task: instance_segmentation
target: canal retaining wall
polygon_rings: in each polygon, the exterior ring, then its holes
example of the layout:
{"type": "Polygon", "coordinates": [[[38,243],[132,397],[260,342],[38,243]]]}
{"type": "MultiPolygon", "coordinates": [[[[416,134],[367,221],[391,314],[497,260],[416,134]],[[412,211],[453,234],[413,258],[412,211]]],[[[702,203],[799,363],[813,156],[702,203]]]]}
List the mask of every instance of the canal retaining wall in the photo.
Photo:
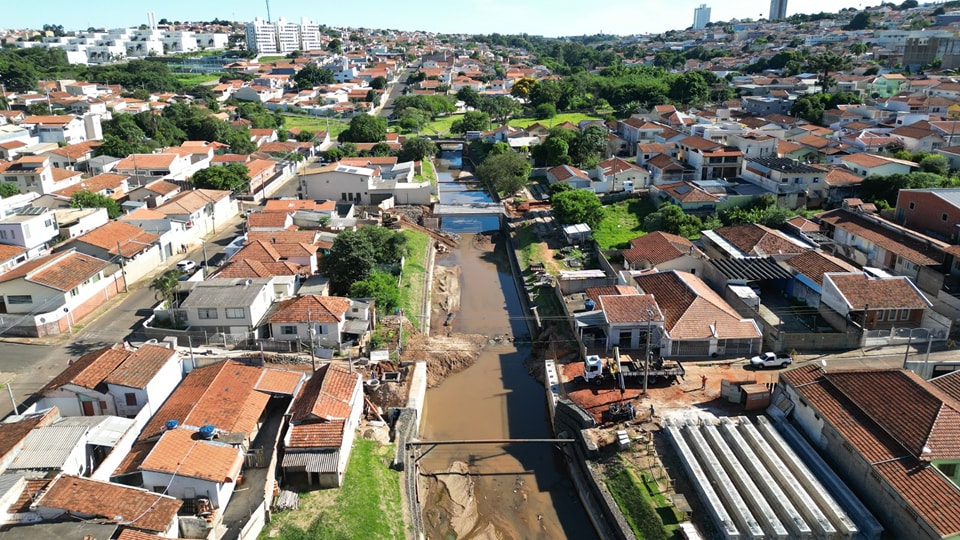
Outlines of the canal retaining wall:
{"type": "Polygon", "coordinates": [[[595,426],[593,418],[570,400],[561,397],[561,383],[557,366],[553,360],[546,360],[544,365],[546,396],[552,426],[556,435],[565,434],[577,439],[575,443],[562,445],[561,449],[570,477],[574,484],[578,495],[597,534],[601,539],[628,540],[637,540],[635,535],[603,481],[602,474],[589,465],[587,446],[581,430],[595,426]]]}
{"type": "Polygon", "coordinates": [[[393,428],[395,445],[395,455],[392,465],[394,469],[402,471],[402,481],[413,538],[423,538],[423,527],[421,507],[419,497],[419,471],[415,453],[406,444],[419,438],[419,426],[423,416],[423,409],[427,387],[427,363],[419,360],[415,365],[411,378],[408,400],[406,407],[394,410],[395,419],[393,428]]]}
{"type": "Polygon", "coordinates": [[[540,326],[538,320],[534,315],[529,295],[526,290],[523,271],[520,266],[518,257],[516,253],[517,249],[511,229],[508,222],[502,215],[500,221],[501,231],[506,240],[506,249],[511,269],[511,274],[521,305],[524,315],[524,320],[527,326],[532,340],[535,340],[539,334],[540,326]]]}

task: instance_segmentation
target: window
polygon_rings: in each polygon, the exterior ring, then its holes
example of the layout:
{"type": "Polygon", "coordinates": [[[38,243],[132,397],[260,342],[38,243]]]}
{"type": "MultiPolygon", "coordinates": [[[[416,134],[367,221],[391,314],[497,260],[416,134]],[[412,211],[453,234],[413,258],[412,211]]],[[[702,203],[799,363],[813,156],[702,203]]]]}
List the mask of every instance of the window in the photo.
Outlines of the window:
{"type": "Polygon", "coordinates": [[[245,317],[245,312],[244,308],[226,308],[225,310],[227,319],[241,319],[245,317]]]}
{"type": "Polygon", "coordinates": [[[0,230],[0,239],[6,239],[7,237],[7,231],[3,230],[0,230]]]}
{"type": "Polygon", "coordinates": [[[327,334],[327,326],[325,325],[317,325],[317,330],[318,334],[327,334]]]}
{"type": "Polygon", "coordinates": [[[138,404],[136,394],[131,392],[132,393],[126,393],[124,394],[126,406],[135,406],[138,404]]]}
{"type": "Polygon", "coordinates": [[[887,320],[892,322],[896,320],[896,317],[897,311],[892,309],[887,311],[887,320]]]}
{"type": "Polygon", "coordinates": [[[883,321],[884,319],[885,312],[881,310],[877,314],[877,321],[883,321]]]}
{"type": "Polygon", "coordinates": [[[942,213],[941,218],[942,221],[947,221],[948,219],[948,214],[946,213],[942,213]]]}
{"type": "Polygon", "coordinates": [[[8,304],[29,304],[33,303],[31,295],[8,295],[6,302],[8,304]]]}
{"type": "Polygon", "coordinates": [[[945,463],[938,466],[939,470],[948,477],[952,477],[956,476],[957,467],[957,463],[945,463]]]}
{"type": "Polygon", "coordinates": [[[909,201],[909,209],[913,210],[915,207],[915,202],[911,201],[910,203],[909,201]]]}
{"type": "Polygon", "coordinates": [[[820,178],[818,177],[814,177],[812,181],[814,183],[820,183],[820,178]]]}
{"type": "Polygon", "coordinates": [[[217,309],[213,308],[198,308],[197,312],[199,319],[217,319],[218,317],[217,313],[217,309]]]}
{"type": "Polygon", "coordinates": [[[280,327],[281,335],[297,335],[297,327],[290,325],[285,325],[280,327]]]}
{"type": "Polygon", "coordinates": [[[341,196],[341,200],[343,201],[347,201],[347,194],[344,192],[342,192],[341,196]]]}
{"type": "Polygon", "coordinates": [[[899,319],[902,320],[907,320],[909,317],[909,310],[907,309],[901,309],[899,315],[899,319]]]}
{"type": "Polygon", "coordinates": [[[73,297],[77,296],[79,293],[79,288],[76,287],[70,290],[70,295],[73,297]]]}

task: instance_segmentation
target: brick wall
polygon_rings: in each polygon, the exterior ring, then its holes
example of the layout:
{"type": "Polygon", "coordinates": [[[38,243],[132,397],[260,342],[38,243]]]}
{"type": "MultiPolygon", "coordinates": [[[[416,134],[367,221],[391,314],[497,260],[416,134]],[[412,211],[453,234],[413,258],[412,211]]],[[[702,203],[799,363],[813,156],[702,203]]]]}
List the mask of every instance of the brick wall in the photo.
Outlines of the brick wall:
{"type": "Polygon", "coordinates": [[[932,232],[937,235],[952,241],[957,239],[957,228],[955,224],[960,223],[960,208],[950,204],[939,197],[930,193],[910,191],[901,191],[898,197],[896,211],[897,221],[909,228],[925,234],[932,232]],[[909,208],[912,201],[914,208],[909,208]]]}

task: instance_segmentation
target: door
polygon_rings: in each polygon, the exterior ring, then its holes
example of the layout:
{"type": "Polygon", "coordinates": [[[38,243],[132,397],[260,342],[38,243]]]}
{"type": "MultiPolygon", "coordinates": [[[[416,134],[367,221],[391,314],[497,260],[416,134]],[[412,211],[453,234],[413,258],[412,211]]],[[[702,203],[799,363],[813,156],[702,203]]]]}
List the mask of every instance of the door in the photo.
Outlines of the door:
{"type": "Polygon", "coordinates": [[[83,416],[95,416],[95,410],[94,412],[93,402],[89,401],[81,401],[82,412],[83,416]]]}

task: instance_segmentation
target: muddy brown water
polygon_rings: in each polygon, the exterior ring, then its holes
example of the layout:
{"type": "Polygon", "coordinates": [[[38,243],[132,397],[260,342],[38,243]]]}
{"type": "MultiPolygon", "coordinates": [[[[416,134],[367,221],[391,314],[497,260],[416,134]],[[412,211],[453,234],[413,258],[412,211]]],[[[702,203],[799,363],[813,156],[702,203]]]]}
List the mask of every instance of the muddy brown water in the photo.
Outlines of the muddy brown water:
{"type": "MultiPolygon", "coordinates": [[[[495,250],[475,248],[471,234],[465,234],[459,249],[439,259],[436,264],[461,266],[461,309],[453,323],[455,331],[487,335],[491,340],[498,336],[510,336],[514,341],[488,342],[476,363],[464,371],[449,377],[438,387],[427,391],[422,437],[432,440],[520,439],[553,437],[548,422],[544,387],[529,375],[523,364],[530,352],[529,335],[522,317],[520,303],[509,269],[502,239],[496,236],[495,250]]],[[[467,462],[475,480],[479,512],[478,530],[487,524],[494,524],[502,538],[531,539],[592,539],[596,537],[557,451],[549,444],[438,446],[421,460],[421,472],[444,471],[455,461],[467,462]]],[[[446,527],[426,525],[429,538],[456,538],[446,527]]]]}

